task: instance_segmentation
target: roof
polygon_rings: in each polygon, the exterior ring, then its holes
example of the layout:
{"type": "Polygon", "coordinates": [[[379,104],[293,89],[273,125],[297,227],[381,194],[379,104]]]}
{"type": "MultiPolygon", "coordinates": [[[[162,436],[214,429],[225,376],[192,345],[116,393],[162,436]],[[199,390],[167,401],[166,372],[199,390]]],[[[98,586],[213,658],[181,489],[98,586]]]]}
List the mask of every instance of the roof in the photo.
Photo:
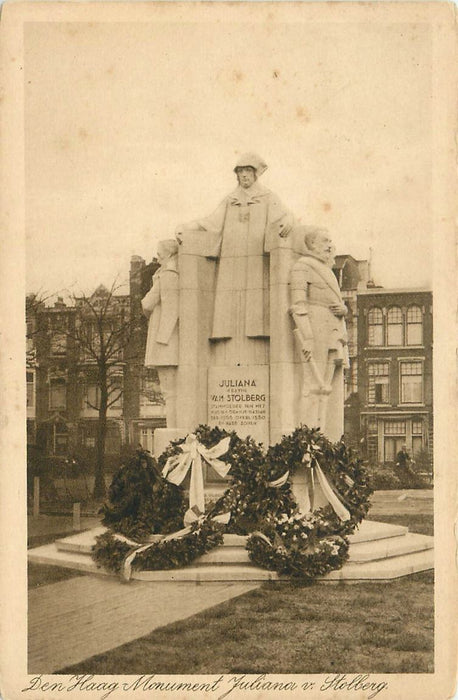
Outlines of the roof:
{"type": "Polygon", "coordinates": [[[410,293],[432,293],[432,290],[428,288],[395,288],[391,289],[383,288],[371,288],[358,291],[358,296],[368,295],[366,296],[373,295],[397,294],[410,293]]]}
{"type": "Polygon", "coordinates": [[[336,255],[335,257],[335,261],[333,267],[336,269],[342,269],[347,261],[350,259],[356,263],[361,262],[361,261],[356,260],[352,255],[348,254],[342,254],[340,255],[336,255]]]}

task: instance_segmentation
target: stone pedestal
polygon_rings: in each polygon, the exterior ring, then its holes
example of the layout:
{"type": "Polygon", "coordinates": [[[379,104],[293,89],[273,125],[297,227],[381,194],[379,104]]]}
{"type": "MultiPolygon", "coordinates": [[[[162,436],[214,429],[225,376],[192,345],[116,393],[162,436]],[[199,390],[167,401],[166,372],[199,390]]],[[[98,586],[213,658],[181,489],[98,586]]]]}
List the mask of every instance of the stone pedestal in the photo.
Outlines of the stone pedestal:
{"type": "MultiPolygon", "coordinates": [[[[179,359],[177,383],[177,432],[169,433],[173,437],[185,435],[203,423],[235,431],[242,437],[250,435],[267,446],[275,443],[300,425],[302,363],[293,332],[293,323],[289,313],[290,301],[289,281],[291,268],[301,253],[294,239],[277,237],[269,253],[270,313],[270,338],[253,339],[242,336],[240,341],[224,340],[211,340],[219,242],[218,237],[203,231],[188,232],[179,250],[180,311],[179,316],[179,359]],[[240,354],[239,344],[250,344],[250,352],[240,354]]],[[[333,441],[340,439],[344,426],[331,421],[325,434],[333,441]]],[[[156,431],[156,455],[162,451],[168,438],[166,431],[156,431]]],[[[329,401],[343,403],[343,379],[335,384],[335,395],[329,396],[329,401]]]]}

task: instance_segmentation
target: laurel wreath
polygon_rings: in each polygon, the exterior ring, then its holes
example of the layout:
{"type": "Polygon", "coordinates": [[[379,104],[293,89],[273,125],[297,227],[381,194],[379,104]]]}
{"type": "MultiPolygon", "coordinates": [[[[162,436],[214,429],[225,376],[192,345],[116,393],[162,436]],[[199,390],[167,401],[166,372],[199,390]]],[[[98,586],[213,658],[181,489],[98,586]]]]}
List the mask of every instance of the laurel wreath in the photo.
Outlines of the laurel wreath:
{"type": "MultiPolygon", "coordinates": [[[[234,433],[200,424],[194,432],[199,442],[209,449],[226,437],[230,437],[229,450],[220,458],[230,465],[228,489],[184,535],[155,542],[138,553],[133,563],[133,569],[152,570],[178,568],[188,565],[198,557],[222,544],[224,532],[248,535],[247,548],[251,560],[259,566],[308,583],[334,569],[340,568],[348,558],[349,536],[369,511],[372,490],[367,473],[360,460],[352,454],[343,441],[332,443],[318,430],[302,426],[264,452],[261,445],[251,438],[242,439],[234,433]],[[302,463],[305,452],[311,452],[351,516],[343,523],[329,506],[301,514],[291,489],[291,478],[302,463]],[[228,512],[232,515],[226,527],[213,518],[228,512]],[[287,471],[289,477],[279,486],[275,485],[287,471]]],[[[117,534],[124,530],[119,523],[110,523],[111,530],[98,537],[92,554],[96,563],[114,572],[120,572],[126,559],[143,542],[121,541],[117,534]]],[[[165,532],[183,513],[182,498],[169,499],[165,532]]],[[[168,458],[179,453],[184,438],[170,444],[154,465],[155,473],[160,474],[168,458]]],[[[162,490],[156,488],[156,503],[162,490]]],[[[162,532],[156,521],[155,533],[162,532]]]]}

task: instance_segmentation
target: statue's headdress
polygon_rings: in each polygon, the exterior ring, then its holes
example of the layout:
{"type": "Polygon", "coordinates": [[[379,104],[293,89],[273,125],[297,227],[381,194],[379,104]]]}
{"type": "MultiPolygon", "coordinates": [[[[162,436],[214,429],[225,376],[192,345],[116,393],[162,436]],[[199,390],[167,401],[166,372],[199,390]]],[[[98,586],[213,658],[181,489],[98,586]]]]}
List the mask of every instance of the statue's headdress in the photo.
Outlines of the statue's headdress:
{"type": "Polygon", "coordinates": [[[254,153],[244,153],[238,160],[234,168],[234,172],[236,172],[237,168],[244,167],[252,167],[256,172],[256,176],[258,177],[264,173],[268,166],[261,157],[254,153]]]}

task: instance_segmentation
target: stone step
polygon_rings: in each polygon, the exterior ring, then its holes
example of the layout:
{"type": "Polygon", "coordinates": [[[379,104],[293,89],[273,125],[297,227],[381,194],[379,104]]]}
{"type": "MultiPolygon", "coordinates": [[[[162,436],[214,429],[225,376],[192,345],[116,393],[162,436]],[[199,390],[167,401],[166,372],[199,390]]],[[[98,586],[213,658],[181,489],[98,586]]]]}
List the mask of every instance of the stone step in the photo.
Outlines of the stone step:
{"type": "MultiPolygon", "coordinates": [[[[431,568],[434,564],[433,538],[409,532],[405,527],[365,520],[355,534],[351,536],[350,558],[342,570],[330,573],[325,580],[384,580],[431,568]]],[[[178,570],[143,572],[134,572],[133,577],[140,580],[171,581],[207,580],[212,581],[259,581],[279,578],[275,572],[269,572],[251,564],[245,546],[247,537],[235,535],[224,535],[224,545],[200,557],[192,566],[178,570]]],[[[101,526],[90,530],[64,538],[56,542],[29,550],[28,559],[33,562],[70,568],[89,573],[108,574],[105,570],[97,568],[90,555],[96,536],[107,530],[101,526]]]]}
{"type": "Polygon", "coordinates": [[[76,552],[90,554],[92,548],[95,543],[96,537],[106,532],[107,528],[103,526],[99,526],[90,530],[84,531],[80,533],[56,540],[54,544],[59,551],[76,552]]]}
{"type": "Polygon", "coordinates": [[[84,572],[91,573],[98,573],[104,575],[111,575],[105,569],[97,567],[90,555],[86,552],[61,550],[57,549],[55,542],[28,550],[28,561],[37,564],[56,566],[73,569],[84,572]]]}
{"type": "MultiPolygon", "coordinates": [[[[255,581],[278,580],[282,578],[277,573],[263,569],[252,564],[238,565],[215,565],[210,564],[203,566],[191,566],[184,568],[171,570],[151,571],[135,571],[131,574],[133,579],[143,581],[152,581],[156,582],[165,581],[176,582],[181,581],[208,582],[233,581],[255,581]]],[[[283,578],[288,581],[288,576],[283,578]]]]}
{"type": "MultiPolygon", "coordinates": [[[[356,532],[349,538],[352,544],[364,542],[371,542],[388,538],[393,538],[403,536],[408,533],[408,527],[370,521],[363,521],[356,532]]],[[[57,540],[56,547],[62,551],[90,553],[97,536],[108,530],[103,525],[89,530],[57,540]]],[[[245,546],[247,537],[233,534],[226,534],[224,537],[224,546],[227,547],[245,546]]]]}
{"type": "Polygon", "coordinates": [[[224,546],[215,549],[201,556],[194,563],[199,566],[210,564],[226,565],[237,564],[245,564],[250,562],[247,550],[243,547],[240,546],[236,547],[224,547],[224,546]]]}
{"type": "Polygon", "coordinates": [[[365,542],[394,537],[402,536],[408,534],[408,527],[404,526],[396,525],[374,521],[364,520],[350,537],[350,543],[353,544],[361,542],[365,542]]]}
{"type": "Polygon", "coordinates": [[[349,562],[364,562],[396,557],[433,548],[434,542],[434,538],[414,533],[408,533],[402,536],[386,538],[379,540],[353,543],[350,549],[349,562]]]}
{"type": "MultiPolygon", "coordinates": [[[[387,580],[434,568],[434,551],[430,548],[403,555],[363,562],[352,560],[346,563],[341,570],[331,572],[322,580],[329,581],[387,580]]],[[[228,581],[254,581],[277,580],[281,578],[274,572],[270,572],[249,563],[215,563],[195,565],[181,569],[158,571],[134,571],[132,576],[134,580],[151,581],[228,581]]],[[[29,550],[29,561],[41,564],[53,565],[94,574],[111,575],[103,569],[97,568],[91,557],[84,553],[58,550],[51,544],[29,550]]]]}
{"type": "Polygon", "coordinates": [[[434,569],[434,549],[428,549],[422,551],[406,554],[401,556],[382,559],[361,563],[348,561],[341,570],[333,571],[326,575],[323,580],[328,581],[366,581],[371,580],[378,581],[389,580],[412,574],[418,572],[434,569]]]}

